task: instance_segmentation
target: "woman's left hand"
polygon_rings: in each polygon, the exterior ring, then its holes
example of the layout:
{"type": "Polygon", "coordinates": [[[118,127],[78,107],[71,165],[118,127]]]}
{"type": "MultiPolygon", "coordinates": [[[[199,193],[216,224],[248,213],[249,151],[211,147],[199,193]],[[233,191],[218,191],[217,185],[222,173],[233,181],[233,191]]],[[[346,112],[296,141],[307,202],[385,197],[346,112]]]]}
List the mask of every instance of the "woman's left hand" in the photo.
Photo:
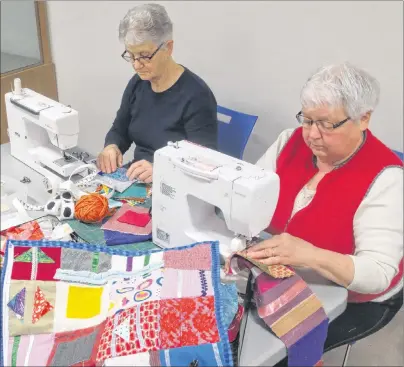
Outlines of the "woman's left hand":
{"type": "Polygon", "coordinates": [[[153,169],[153,165],[149,162],[145,160],[141,160],[132,164],[127,171],[127,177],[131,180],[137,179],[143,182],[147,183],[151,183],[152,181],[153,169]]]}
{"type": "Polygon", "coordinates": [[[274,265],[278,264],[302,267],[309,267],[316,255],[317,248],[310,243],[286,233],[274,236],[270,239],[263,241],[258,244],[251,247],[247,250],[247,256],[258,261],[268,265],[274,265]]]}

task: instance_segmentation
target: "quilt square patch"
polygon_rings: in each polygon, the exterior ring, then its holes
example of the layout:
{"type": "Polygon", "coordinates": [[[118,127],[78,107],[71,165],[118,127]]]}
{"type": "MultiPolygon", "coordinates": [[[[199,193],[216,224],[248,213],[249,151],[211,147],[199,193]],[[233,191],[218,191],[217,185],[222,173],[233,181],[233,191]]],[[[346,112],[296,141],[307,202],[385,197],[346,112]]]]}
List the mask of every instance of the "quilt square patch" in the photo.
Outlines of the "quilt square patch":
{"type": "Polygon", "coordinates": [[[57,270],[60,266],[61,250],[60,248],[36,247],[22,247],[14,247],[14,263],[11,276],[11,279],[18,280],[37,280],[54,281],[54,276],[57,270]]]}
{"type": "Polygon", "coordinates": [[[99,345],[100,337],[104,324],[94,327],[67,332],[59,333],[55,333],[54,344],[47,363],[48,366],[94,366],[95,364],[96,353],[99,345]]]}
{"type": "Polygon", "coordinates": [[[65,332],[80,329],[84,329],[97,326],[105,321],[108,311],[109,303],[109,289],[108,285],[104,286],[94,286],[60,281],[56,283],[56,296],[55,309],[54,332],[65,332]]]}
{"type": "Polygon", "coordinates": [[[164,269],[160,268],[148,273],[146,273],[131,277],[118,279],[111,282],[110,293],[110,304],[108,313],[109,315],[121,310],[133,307],[144,302],[157,301],[161,299],[161,291],[163,280],[164,269]]]}
{"type": "Polygon", "coordinates": [[[13,281],[10,285],[7,304],[9,323],[9,336],[48,333],[53,332],[53,322],[56,291],[56,282],[34,281],[13,281]]]}
{"type": "Polygon", "coordinates": [[[204,244],[199,244],[194,247],[189,249],[181,250],[175,250],[175,249],[164,252],[164,263],[166,268],[171,268],[187,270],[211,270],[212,263],[211,262],[211,258],[209,246],[205,246],[204,244]]]}
{"type": "Polygon", "coordinates": [[[164,283],[161,292],[161,299],[196,297],[207,296],[214,296],[214,292],[211,279],[212,279],[211,272],[206,270],[184,270],[168,268],[165,268],[164,273],[164,283]]]}
{"type": "Polygon", "coordinates": [[[218,331],[215,320],[215,313],[214,298],[210,296],[206,297],[188,298],[163,300],[160,303],[160,341],[162,349],[176,348],[182,346],[190,346],[208,343],[216,343],[220,340],[218,331]]]}
{"type": "Polygon", "coordinates": [[[8,362],[7,366],[45,366],[50,355],[54,341],[54,334],[39,334],[37,335],[27,335],[17,336],[9,338],[9,349],[13,352],[8,355],[8,362]]]}
{"type": "Polygon", "coordinates": [[[100,273],[108,271],[111,267],[111,255],[101,252],[91,252],[83,250],[79,250],[68,248],[62,248],[61,265],[61,269],[67,270],[80,271],[90,271],[96,273],[100,273]]]}
{"type": "Polygon", "coordinates": [[[159,302],[153,301],[146,302],[136,306],[117,313],[113,316],[108,318],[101,338],[101,342],[97,357],[97,363],[100,364],[105,360],[113,357],[117,357],[146,352],[160,349],[159,340],[159,302]]]}

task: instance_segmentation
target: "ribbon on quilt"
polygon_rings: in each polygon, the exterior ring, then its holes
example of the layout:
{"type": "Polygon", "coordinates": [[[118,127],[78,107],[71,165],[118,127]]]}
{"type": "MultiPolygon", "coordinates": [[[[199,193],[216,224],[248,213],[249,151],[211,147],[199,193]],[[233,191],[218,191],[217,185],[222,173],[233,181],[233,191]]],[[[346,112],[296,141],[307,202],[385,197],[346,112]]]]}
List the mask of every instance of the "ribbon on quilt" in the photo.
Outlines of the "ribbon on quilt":
{"type": "Polygon", "coordinates": [[[228,273],[233,274],[241,274],[250,273],[254,284],[253,293],[259,316],[274,333],[288,348],[288,366],[316,366],[321,365],[324,345],[327,335],[329,321],[320,301],[301,277],[288,267],[281,265],[268,266],[240,254],[234,254],[230,260],[228,273]]]}

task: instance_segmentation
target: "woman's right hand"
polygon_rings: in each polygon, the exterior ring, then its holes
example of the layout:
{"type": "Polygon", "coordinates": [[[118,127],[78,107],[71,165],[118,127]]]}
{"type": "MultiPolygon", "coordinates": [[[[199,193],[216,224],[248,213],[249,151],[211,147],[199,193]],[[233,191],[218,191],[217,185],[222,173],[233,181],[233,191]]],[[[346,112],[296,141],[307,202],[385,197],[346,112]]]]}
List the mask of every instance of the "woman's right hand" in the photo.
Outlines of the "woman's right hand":
{"type": "Polygon", "coordinates": [[[118,167],[122,167],[123,156],[120,150],[117,145],[113,144],[106,146],[103,150],[99,155],[97,159],[97,165],[100,170],[104,173],[112,173],[116,171],[118,167]]]}

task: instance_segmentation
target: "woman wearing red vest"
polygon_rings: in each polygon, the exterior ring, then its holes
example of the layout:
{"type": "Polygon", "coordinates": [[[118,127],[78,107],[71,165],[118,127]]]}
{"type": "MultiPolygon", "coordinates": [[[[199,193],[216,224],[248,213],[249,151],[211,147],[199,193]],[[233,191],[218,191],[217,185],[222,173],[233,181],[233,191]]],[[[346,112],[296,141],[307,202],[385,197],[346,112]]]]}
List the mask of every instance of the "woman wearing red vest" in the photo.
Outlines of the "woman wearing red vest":
{"type": "Polygon", "coordinates": [[[390,322],[403,303],[403,164],[396,155],[369,131],[369,120],[379,100],[379,87],[377,81],[364,71],[345,63],[324,67],[308,79],[301,92],[302,109],[296,116],[301,127],[284,131],[256,164],[266,169],[276,171],[280,179],[280,193],[276,210],[267,231],[274,237],[249,249],[248,255],[267,264],[280,264],[311,268],[330,280],[349,289],[349,301],[346,311],[329,326],[325,351],[365,337],[377,331],[390,322]]]}

